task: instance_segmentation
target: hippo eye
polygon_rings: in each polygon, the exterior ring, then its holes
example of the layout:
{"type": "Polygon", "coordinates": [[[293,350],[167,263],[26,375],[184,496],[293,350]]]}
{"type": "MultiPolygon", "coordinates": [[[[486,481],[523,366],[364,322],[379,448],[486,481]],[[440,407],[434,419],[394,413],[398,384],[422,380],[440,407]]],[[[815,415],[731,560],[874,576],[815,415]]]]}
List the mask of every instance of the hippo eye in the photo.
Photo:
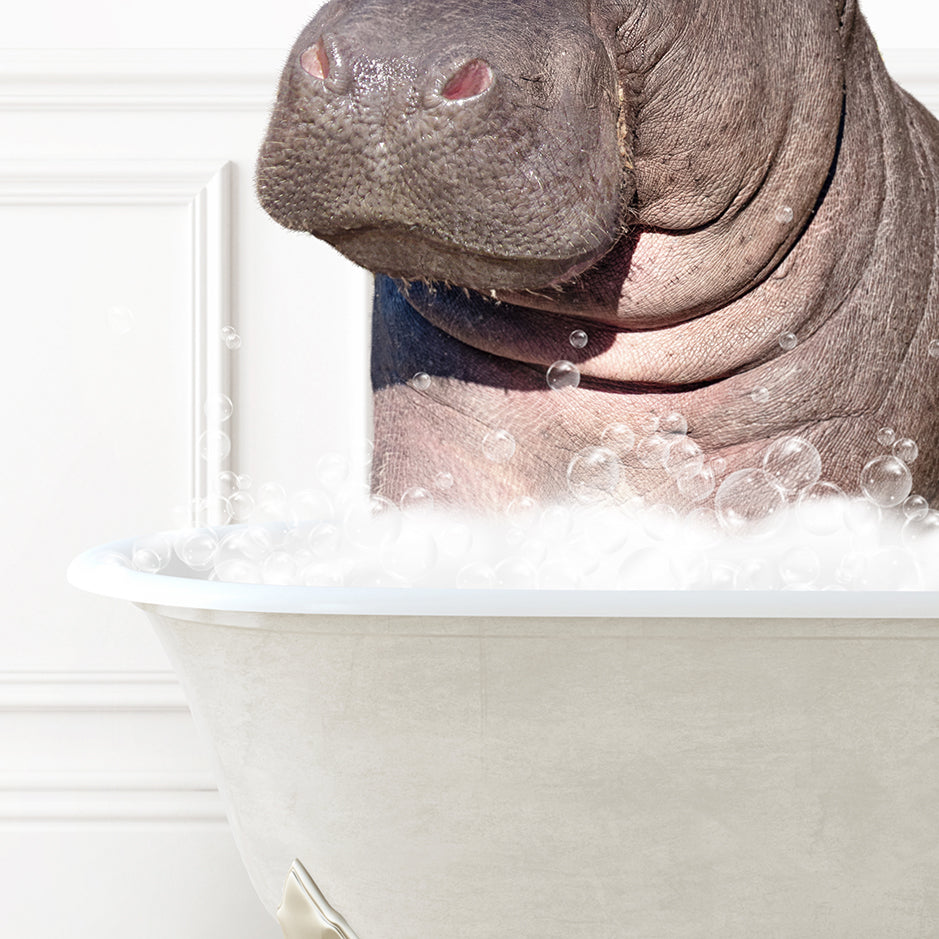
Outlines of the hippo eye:
{"type": "Polygon", "coordinates": [[[300,55],[300,63],[302,68],[313,77],[324,80],[329,76],[329,60],[321,37],[314,46],[308,48],[300,55]]]}
{"type": "Polygon", "coordinates": [[[461,100],[476,96],[487,90],[492,83],[493,77],[491,69],[485,61],[477,59],[473,59],[461,66],[448,80],[441,93],[444,98],[452,101],[461,100]]]}

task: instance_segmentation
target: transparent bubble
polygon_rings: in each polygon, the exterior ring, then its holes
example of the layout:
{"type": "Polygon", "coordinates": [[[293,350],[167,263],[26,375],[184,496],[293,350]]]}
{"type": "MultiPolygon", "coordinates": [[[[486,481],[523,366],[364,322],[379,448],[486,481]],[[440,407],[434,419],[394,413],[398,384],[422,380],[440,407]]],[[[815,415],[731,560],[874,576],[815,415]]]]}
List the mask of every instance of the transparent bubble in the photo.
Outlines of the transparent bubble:
{"type": "Polygon", "coordinates": [[[891,447],[894,443],[896,439],[896,433],[892,427],[883,427],[876,433],[876,439],[879,444],[886,447],[891,447]]]}
{"type": "Polygon", "coordinates": [[[243,558],[233,557],[217,562],[214,569],[215,575],[219,581],[231,583],[262,583],[262,577],[259,565],[243,558]]]}
{"type": "Polygon", "coordinates": [[[802,489],[796,508],[796,517],[799,523],[806,531],[820,535],[832,534],[841,529],[844,523],[845,494],[836,484],[822,480],[802,489]]]}
{"type": "Polygon", "coordinates": [[[898,505],[905,500],[912,490],[912,476],[905,462],[893,455],[884,455],[872,459],[865,465],[860,474],[861,489],[869,500],[880,507],[890,507],[898,505]]]}
{"type": "Polygon", "coordinates": [[[414,389],[421,391],[427,390],[431,384],[431,378],[429,374],[425,372],[417,372],[412,377],[408,383],[414,389]]]}
{"type": "Polygon", "coordinates": [[[891,545],[879,549],[865,559],[857,585],[864,589],[873,590],[893,590],[916,589],[920,587],[920,576],[913,555],[906,547],[891,545]]]}
{"type": "Polygon", "coordinates": [[[194,506],[195,513],[193,519],[199,521],[206,521],[212,524],[226,524],[232,519],[232,511],[229,500],[219,494],[213,494],[203,499],[197,500],[194,506]]]}
{"type": "Polygon", "coordinates": [[[738,569],[735,578],[734,585],[737,589],[746,590],[771,590],[777,587],[779,580],[775,565],[765,558],[756,557],[743,560],[738,569]]]}
{"type": "Polygon", "coordinates": [[[582,349],[588,344],[588,336],[586,332],[580,329],[576,329],[570,333],[569,340],[571,346],[577,349],[582,349]]]}
{"type": "Polygon", "coordinates": [[[756,403],[765,403],[770,399],[770,394],[767,388],[762,386],[756,386],[749,393],[749,397],[756,403]]]}
{"type": "Polygon", "coordinates": [[[699,502],[704,500],[714,491],[716,482],[714,473],[710,466],[702,467],[682,472],[676,475],[676,484],[680,493],[693,502],[699,502]]]}
{"type": "Polygon", "coordinates": [[[231,439],[224,431],[213,430],[202,433],[199,439],[199,451],[203,460],[215,462],[228,456],[231,450],[231,439]]]}
{"type": "Polygon", "coordinates": [[[683,435],[687,434],[688,428],[688,422],[684,415],[678,412],[670,412],[660,419],[658,432],[662,434],[683,435]]]}
{"type": "Polygon", "coordinates": [[[778,345],[785,351],[790,351],[797,346],[798,340],[795,334],[791,332],[783,332],[778,337],[778,345]]]}
{"type": "Polygon", "coordinates": [[[814,484],[821,477],[822,461],[816,447],[804,438],[790,436],[778,439],[766,450],[763,460],[763,469],[772,482],[785,492],[794,493],[814,484]]]}
{"type": "Polygon", "coordinates": [[[294,583],[297,575],[296,561],[291,553],[287,551],[277,549],[270,552],[264,559],[261,566],[262,579],[265,584],[278,585],[289,585],[294,583]]]}
{"type": "Polygon", "coordinates": [[[176,554],[183,563],[194,570],[201,571],[209,570],[213,566],[217,549],[219,545],[219,538],[215,531],[209,528],[197,528],[181,532],[174,543],[174,549],[176,554]]]}
{"type": "Polygon", "coordinates": [[[656,433],[645,437],[639,442],[636,451],[637,458],[642,465],[648,468],[663,468],[667,459],[669,447],[672,442],[666,435],[656,433]]]}
{"type": "Polygon", "coordinates": [[[621,589],[657,590],[675,589],[681,587],[681,580],[670,555],[666,550],[658,547],[646,547],[629,553],[618,567],[617,586],[621,589]]]}
{"type": "Polygon", "coordinates": [[[494,569],[496,587],[504,589],[530,589],[538,586],[538,570],[534,563],[526,557],[509,557],[497,563],[494,569]]]}
{"type": "Polygon", "coordinates": [[[456,587],[462,589],[490,589],[494,587],[496,582],[496,574],[492,567],[482,562],[476,561],[466,565],[457,572],[456,579],[456,587]]]}
{"type": "Polygon", "coordinates": [[[750,536],[762,536],[770,534],[779,527],[786,503],[785,496],[760,468],[747,468],[732,473],[722,482],[715,496],[715,509],[722,526],[728,534],[750,536]]]}
{"type": "Polygon", "coordinates": [[[910,519],[917,519],[925,517],[929,511],[929,503],[922,495],[911,495],[902,503],[902,507],[905,518],[910,519]]]}
{"type": "Polygon", "coordinates": [[[245,528],[236,529],[222,536],[217,551],[216,570],[221,563],[230,560],[245,560],[258,563],[274,548],[272,532],[261,526],[253,525],[245,528]]]}
{"type": "Polygon", "coordinates": [[[233,404],[230,398],[223,393],[213,393],[207,397],[204,406],[204,413],[209,420],[218,423],[222,423],[231,418],[233,411],[233,404]]]}
{"type": "Polygon", "coordinates": [[[923,547],[939,548],[939,511],[929,510],[924,514],[909,518],[902,527],[901,538],[905,545],[919,549],[923,547]]]}
{"type": "Polygon", "coordinates": [[[839,562],[835,575],[837,581],[842,585],[849,587],[861,587],[867,562],[866,558],[861,552],[852,551],[843,555],[839,562]]]}
{"type": "Polygon", "coordinates": [[[239,491],[234,493],[229,497],[228,502],[233,520],[240,522],[245,522],[251,517],[256,508],[255,500],[250,493],[243,491],[239,491]]]}
{"type": "Polygon", "coordinates": [[[435,528],[435,536],[439,553],[445,558],[456,559],[461,559],[466,557],[472,549],[475,538],[473,530],[469,524],[461,520],[455,520],[443,523],[435,528]]]}
{"type": "Polygon", "coordinates": [[[680,520],[678,514],[674,508],[665,504],[654,504],[644,509],[640,516],[640,521],[642,529],[651,539],[672,544],[679,535],[679,524],[680,520]]]}
{"type": "Polygon", "coordinates": [[[223,342],[228,349],[233,350],[240,348],[242,344],[242,340],[236,329],[230,325],[226,325],[221,328],[220,335],[223,342]]]}
{"type": "Polygon", "coordinates": [[[314,476],[317,482],[328,491],[335,492],[349,479],[350,466],[348,457],[342,453],[331,451],[322,455],[317,461],[314,468],[314,476]]]}
{"type": "Polygon", "coordinates": [[[676,477],[680,475],[692,475],[703,471],[704,457],[700,446],[694,441],[685,435],[671,441],[666,452],[665,463],[665,468],[669,475],[676,477]]]}
{"type": "Polygon", "coordinates": [[[548,560],[538,568],[538,586],[542,589],[551,589],[555,590],[574,589],[581,587],[583,578],[577,570],[572,568],[563,561],[559,560],[548,560]]]}
{"type": "Polygon", "coordinates": [[[939,358],[939,339],[934,339],[929,342],[927,349],[927,354],[931,357],[935,358],[939,358]]]}
{"type": "Polygon", "coordinates": [[[719,520],[714,509],[709,506],[698,506],[685,516],[684,534],[689,548],[696,550],[714,546],[722,539],[722,532],[719,520]]]}
{"type": "Polygon", "coordinates": [[[343,586],[345,580],[343,571],[339,565],[317,562],[313,562],[306,565],[299,571],[298,581],[305,586],[316,587],[338,587],[343,586]]]}
{"type": "Polygon", "coordinates": [[[134,323],[134,314],[130,309],[120,306],[113,306],[107,312],[107,320],[110,330],[117,335],[126,335],[133,329],[134,323]]]}
{"type": "Polygon", "coordinates": [[[151,535],[134,541],[131,552],[131,565],[135,570],[147,573],[157,573],[165,568],[169,563],[173,549],[170,539],[162,535],[151,535]]]}
{"type": "Polygon", "coordinates": [[[367,500],[354,503],[344,514],[342,529],[349,542],[360,547],[375,547],[392,542],[399,537],[403,524],[401,512],[395,504],[385,497],[374,495],[367,500]]]}
{"type": "Polygon", "coordinates": [[[280,484],[275,482],[266,482],[259,487],[256,496],[256,510],[260,516],[272,520],[281,520],[286,518],[288,514],[288,505],[286,489],[280,484]]]}
{"type": "Polygon", "coordinates": [[[817,553],[813,549],[806,546],[799,546],[790,549],[783,554],[779,561],[779,572],[784,584],[791,586],[806,586],[816,583],[821,570],[821,563],[817,553]]]}
{"type": "Polygon", "coordinates": [[[404,491],[400,498],[399,503],[402,509],[408,511],[425,511],[433,508],[434,502],[433,494],[425,488],[416,486],[411,487],[404,491]]]}
{"type": "Polygon", "coordinates": [[[708,465],[713,472],[716,478],[720,477],[727,471],[727,461],[722,457],[715,457],[709,461],[708,465]]]}
{"type": "Polygon", "coordinates": [[[879,506],[862,497],[855,497],[847,500],[843,507],[843,514],[844,520],[849,530],[860,536],[869,536],[875,533],[879,529],[882,514],[879,506]]]}
{"type": "Polygon", "coordinates": [[[568,507],[561,505],[547,507],[542,513],[539,527],[542,534],[549,544],[556,545],[566,544],[572,531],[574,523],[574,515],[568,507]]]}
{"type": "Polygon", "coordinates": [[[593,502],[609,497],[618,486],[622,477],[622,466],[618,457],[613,451],[603,447],[587,447],[577,452],[568,464],[567,471],[568,489],[575,498],[582,502],[593,502]]]}
{"type": "Polygon", "coordinates": [[[580,382],[580,372],[576,365],[566,360],[558,360],[549,367],[546,374],[546,380],[550,389],[558,391],[577,388],[580,382]]]}
{"type": "Polygon", "coordinates": [[[512,434],[502,428],[487,433],[482,442],[482,450],[485,457],[494,463],[504,463],[511,459],[516,451],[516,442],[512,434]]]}
{"type": "Polygon", "coordinates": [[[253,480],[251,476],[247,474],[239,474],[237,477],[237,483],[239,490],[245,490],[250,489],[253,483],[253,480]]]}
{"type": "Polygon", "coordinates": [[[603,428],[600,437],[601,445],[615,453],[621,459],[634,448],[636,437],[631,428],[625,423],[616,422],[609,424],[603,428]]]}
{"type": "Polygon", "coordinates": [[[919,454],[918,446],[915,441],[909,438],[898,439],[893,445],[892,450],[893,455],[908,465],[915,461],[919,454]]]}
{"type": "Polygon", "coordinates": [[[445,471],[440,471],[434,477],[434,485],[438,490],[445,491],[451,489],[454,484],[454,478],[452,474],[445,471]]]}
{"type": "Polygon", "coordinates": [[[638,427],[641,433],[648,436],[655,434],[659,431],[660,423],[659,415],[649,412],[641,417],[638,427]]]}
{"type": "Polygon", "coordinates": [[[333,522],[323,521],[315,524],[311,527],[306,537],[307,544],[314,558],[324,561],[334,559],[338,554],[342,540],[342,530],[333,522]]]}
{"type": "Polygon", "coordinates": [[[229,470],[223,470],[217,475],[215,487],[216,491],[221,495],[227,498],[239,490],[237,474],[229,470]]]}
{"type": "Polygon", "coordinates": [[[293,525],[298,525],[306,521],[320,521],[332,518],[335,510],[332,501],[324,491],[317,489],[305,489],[292,494],[288,500],[288,510],[287,515],[293,525]]]}
{"type": "Polygon", "coordinates": [[[789,206],[781,206],[776,209],[774,215],[775,221],[780,224],[787,224],[791,223],[794,217],[793,209],[789,206]]]}
{"type": "Polygon", "coordinates": [[[438,550],[433,531],[426,525],[411,525],[402,529],[401,533],[395,541],[384,544],[381,549],[381,560],[383,569],[387,572],[414,582],[431,572],[437,562],[438,550]]]}

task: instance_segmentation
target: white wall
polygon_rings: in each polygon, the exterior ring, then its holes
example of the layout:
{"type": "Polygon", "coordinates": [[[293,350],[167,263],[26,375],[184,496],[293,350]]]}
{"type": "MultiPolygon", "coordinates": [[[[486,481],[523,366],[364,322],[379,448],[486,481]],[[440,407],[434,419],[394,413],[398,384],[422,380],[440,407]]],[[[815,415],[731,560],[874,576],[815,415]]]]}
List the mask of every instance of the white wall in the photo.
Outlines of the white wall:
{"type": "MultiPolygon", "coordinates": [[[[0,56],[0,255],[3,267],[0,422],[0,489],[5,521],[0,557],[4,578],[0,613],[0,934],[43,939],[132,936],[136,939],[262,939],[279,935],[241,870],[208,769],[175,679],[142,614],[128,606],[81,595],[63,584],[67,560],[87,545],[171,524],[170,508],[203,490],[205,467],[193,451],[204,422],[200,406],[207,390],[229,388],[235,403],[231,465],[261,481],[272,478],[299,489],[323,451],[347,448],[364,434],[367,281],[331,250],[278,228],[256,206],[252,192],[253,162],[283,57],[316,3],[165,0],[159,7],[108,0],[24,5],[5,17],[0,56]],[[230,354],[216,340],[220,323],[235,323],[244,345],[230,354]]],[[[863,4],[884,49],[939,47],[939,9],[927,3],[868,0],[863,4]]],[[[938,108],[936,54],[887,55],[900,79],[938,108]]]]}

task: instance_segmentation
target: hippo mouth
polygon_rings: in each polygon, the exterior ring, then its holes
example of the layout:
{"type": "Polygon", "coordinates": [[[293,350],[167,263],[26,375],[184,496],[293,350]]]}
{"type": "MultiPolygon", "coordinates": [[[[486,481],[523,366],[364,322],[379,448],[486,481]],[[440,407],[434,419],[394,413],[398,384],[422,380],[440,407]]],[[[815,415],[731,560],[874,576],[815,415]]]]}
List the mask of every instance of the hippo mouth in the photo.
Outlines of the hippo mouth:
{"type": "Polygon", "coordinates": [[[614,239],[604,239],[590,250],[566,257],[501,256],[470,246],[455,243],[437,235],[409,227],[378,225],[345,230],[329,235],[326,240],[353,262],[400,280],[438,281],[483,292],[499,290],[530,290],[562,285],[592,267],[612,246],[614,239]]]}

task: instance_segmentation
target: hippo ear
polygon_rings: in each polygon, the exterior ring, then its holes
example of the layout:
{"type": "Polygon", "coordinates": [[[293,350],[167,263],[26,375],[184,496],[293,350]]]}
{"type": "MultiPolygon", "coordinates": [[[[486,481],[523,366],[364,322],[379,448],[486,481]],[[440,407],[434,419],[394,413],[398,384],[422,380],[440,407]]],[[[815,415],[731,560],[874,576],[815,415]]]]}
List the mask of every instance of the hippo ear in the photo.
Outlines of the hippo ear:
{"type": "MultiPolygon", "coordinates": [[[[838,3],[815,0],[786,0],[769,8],[752,0],[706,4],[654,1],[632,9],[615,27],[615,49],[623,95],[623,152],[631,152],[636,176],[635,215],[641,224],[675,231],[698,228],[739,210],[758,189],[786,186],[811,208],[828,174],[838,134],[843,92],[842,18],[838,3]]],[[[786,195],[786,204],[798,210],[794,195],[786,195]]]]}

